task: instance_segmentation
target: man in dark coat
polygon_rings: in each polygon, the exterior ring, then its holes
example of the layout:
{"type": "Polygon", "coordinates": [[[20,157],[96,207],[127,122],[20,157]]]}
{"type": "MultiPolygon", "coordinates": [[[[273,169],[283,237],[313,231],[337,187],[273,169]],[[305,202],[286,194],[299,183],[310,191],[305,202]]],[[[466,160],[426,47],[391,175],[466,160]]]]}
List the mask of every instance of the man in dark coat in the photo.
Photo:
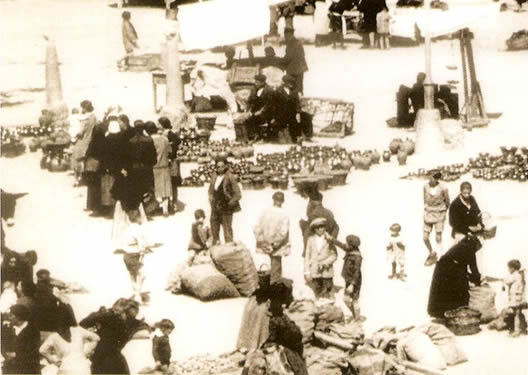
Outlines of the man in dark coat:
{"type": "MultiPolygon", "coordinates": [[[[299,123],[300,119],[300,100],[298,92],[295,91],[295,77],[286,74],[283,78],[283,84],[277,89],[275,97],[275,123],[272,128],[271,135],[272,138],[276,138],[286,130],[292,142],[295,143],[301,134],[301,131],[299,123]]],[[[282,139],[278,138],[279,143],[287,143],[282,139]]]]}
{"type": "MultiPolygon", "coordinates": [[[[307,240],[311,233],[311,229],[309,224],[316,218],[324,218],[326,221],[325,227],[328,234],[333,238],[337,238],[339,231],[339,226],[336,221],[332,212],[328,209],[323,206],[323,197],[321,193],[317,192],[313,196],[308,203],[307,212],[307,216],[308,220],[301,220],[300,223],[301,230],[303,234],[304,244],[305,249],[307,240]]],[[[304,255],[304,250],[303,251],[303,257],[304,255]]]]}
{"type": "Polygon", "coordinates": [[[233,214],[241,210],[240,204],[241,194],[241,190],[235,177],[230,173],[224,160],[218,160],[216,164],[216,174],[212,177],[208,193],[211,206],[211,230],[213,238],[213,244],[219,243],[219,239],[220,227],[222,226],[224,234],[224,238],[226,243],[233,241],[233,231],[232,226],[233,214]]]}
{"type": "Polygon", "coordinates": [[[265,137],[260,130],[260,126],[271,122],[273,115],[273,104],[274,94],[273,90],[266,82],[266,76],[262,74],[255,75],[255,86],[251,91],[248,101],[248,109],[251,115],[246,121],[247,134],[250,139],[261,139],[265,137]]]}
{"type": "Polygon", "coordinates": [[[304,87],[303,85],[304,73],[309,70],[306,61],[304,48],[302,42],[295,38],[293,28],[286,27],[284,31],[286,46],[284,61],[287,74],[295,78],[295,82],[294,91],[300,94],[304,94],[304,87]]]}
{"type": "Polygon", "coordinates": [[[40,341],[40,334],[38,329],[30,320],[30,313],[26,307],[17,304],[11,307],[10,312],[10,325],[6,326],[2,325],[2,354],[5,360],[2,370],[4,374],[40,374],[40,357],[39,353],[40,341]]]}
{"type": "Polygon", "coordinates": [[[464,238],[468,233],[473,234],[480,232],[483,228],[482,223],[481,211],[475,199],[471,194],[472,190],[472,185],[468,182],[463,182],[460,187],[460,195],[455,199],[454,199],[449,208],[449,222],[452,228],[452,238],[457,242],[464,238]]]}

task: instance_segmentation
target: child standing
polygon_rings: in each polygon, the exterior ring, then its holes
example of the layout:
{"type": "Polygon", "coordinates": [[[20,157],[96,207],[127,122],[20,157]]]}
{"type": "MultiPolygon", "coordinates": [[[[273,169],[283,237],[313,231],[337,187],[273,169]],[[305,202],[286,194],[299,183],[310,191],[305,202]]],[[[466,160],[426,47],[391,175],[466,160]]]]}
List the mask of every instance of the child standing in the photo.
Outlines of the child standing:
{"type": "Polygon", "coordinates": [[[139,252],[127,252],[121,249],[114,250],[114,254],[123,254],[123,260],[128,271],[132,282],[132,287],[134,295],[133,299],[138,303],[142,303],[146,302],[144,294],[142,293],[142,289],[145,278],[142,270],[143,266],[143,259],[145,254],[152,253],[152,251],[150,248],[146,248],[139,252]]]}
{"type": "Polygon", "coordinates": [[[526,320],[521,310],[528,308],[525,293],[526,282],[525,277],[525,271],[521,269],[521,264],[519,260],[515,259],[508,262],[508,269],[510,274],[504,280],[504,282],[508,288],[508,308],[510,319],[513,317],[513,331],[510,327],[510,333],[513,337],[517,337],[522,333],[526,333],[527,325],[526,320]]]}
{"type": "Polygon", "coordinates": [[[172,321],[168,319],[163,319],[155,325],[156,330],[155,330],[152,342],[152,351],[153,357],[156,363],[156,370],[160,370],[167,374],[171,358],[171,349],[169,337],[175,327],[172,321]]]}
{"type": "Polygon", "coordinates": [[[194,212],[195,221],[192,225],[191,235],[191,239],[188,248],[189,252],[188,265],[191,266],[195,258],[199,253],[206,252],[212,245],[213,241],[212,234],[209,227],[204,224],[206,216],[204,210],[199,209],[194,212]]]}
{"type": "Polygon", "coordinates": [[[397,278],[405,282],[406,275],[404,270],[405,268],[405,247],[400,236],[401,228],[400,224],[394,223],[390,228],[390,233],[389,242],[387,246],[387,256],[388,260],[392,267],[392,273],[387,277],[390,279],[397,278]]]}
{"type": "Polygon", "coordinates": [[[304,270],[305,278],[307,282],[311,282],[316,299],[333,299],[332,291],[333,289],[333,280],[334,272],[333,265],[337,259],[337,252],[334,245],[330,243],[330,236],[325,232],[326,224],[326,219],[322,218],[317,218],[312,221],[310,225],[314,233],[308,239],[306,248],[304,270]]]}
{"type": "Polygon", "coordinates": [[[362,260],[362,256],[359,249],[360,243],[360,238],[354,235],[348,235],[346,238],[346,245],[332,238],[329,241],[342,249],[346,252],[344,259],[343,268],[341,274],[345,281],[344,302],[351,311],[353,315],[353,320],[364,321],[364,317],[360,315],[359,298],[362,281],[362,274],[361,270],[362,260]]]}
{"type": "Polygon", "coordinates": [[[390,36],[390,23],[391,17],[388,11],[388,8],[384,7],[382,11],[377,14],[376,19],[377,30],[379,45],[380,49],[390,49],[390,44],[389,40],[390,36]]]}

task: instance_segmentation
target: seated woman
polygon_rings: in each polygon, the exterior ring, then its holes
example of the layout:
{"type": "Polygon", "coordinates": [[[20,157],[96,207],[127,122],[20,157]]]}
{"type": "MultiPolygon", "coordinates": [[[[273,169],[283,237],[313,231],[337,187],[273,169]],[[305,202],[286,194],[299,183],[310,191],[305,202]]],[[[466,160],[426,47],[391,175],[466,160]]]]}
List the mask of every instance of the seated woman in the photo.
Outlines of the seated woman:
{"type": "Polygon", "coordinates": [[[456,244],[444,255],[440,259],[437,263],[434,271],[430,289],[428,308],[428,313],[433,317],[443,319],[445,312],[464,306],[467,306],[469,302],[469,282],[479,286],[481,281],[481,276],[478,269],[476,259],[476,252],[481,248],[481,244],[478,238],[471,234],[469,234],[456,244]]]}

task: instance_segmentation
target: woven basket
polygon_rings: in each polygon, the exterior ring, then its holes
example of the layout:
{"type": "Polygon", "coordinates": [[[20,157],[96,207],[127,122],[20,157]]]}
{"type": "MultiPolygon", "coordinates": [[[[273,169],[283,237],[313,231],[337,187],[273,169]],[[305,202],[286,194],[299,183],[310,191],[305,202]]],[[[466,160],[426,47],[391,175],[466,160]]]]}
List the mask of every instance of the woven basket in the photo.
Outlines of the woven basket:
{"type": "Polygon", "coordinates": [[[216,120],[216,116],[202,117],[198,117],[197,115],[196,120],[196,122],[198,129],[205,130],[213,131],[215,127],[216,120]]]}
{"type": "Polygon", "coordinates": [[[348,175],[348,172],[346,171],[333,171],[330,173],[332,177],[331,184],[335,186],[341,186],[346,184],[346,180],[348,175]]]}
{"type": "Polygon", "coordinates": [[[471,309],[467,307],[461,307],[456,309],[445,312],[444,315],[446,319],[446,325],[448,329],[452,331],[455,335],[459,336],[472,335],[480,332],[480,312],[471,309]]]}

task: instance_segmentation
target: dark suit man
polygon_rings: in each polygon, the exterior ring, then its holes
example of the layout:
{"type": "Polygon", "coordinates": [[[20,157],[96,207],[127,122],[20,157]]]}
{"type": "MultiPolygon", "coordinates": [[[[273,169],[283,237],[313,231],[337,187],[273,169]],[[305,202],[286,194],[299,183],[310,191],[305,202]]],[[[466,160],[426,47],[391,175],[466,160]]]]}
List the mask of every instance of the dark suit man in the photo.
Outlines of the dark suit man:
{"type": "MultiPolygon", "coordinates": [[[[307,240],[311,233],[310,223],[317,218],[324,218],[326,222],[325,227],[327,233],[334,238],[337,238],[339,231],[339,227],[332,212],[328,209],[323,206],[323,197],[321,193],[315,193],[313,197],[309,200],[307,208],[307,220],[302,220],[301,218],[300,224],[301,230],[303,234],[304,244],[305,248],[307,240]]],[[[303,257],[304,255],[304,249],[303,251],[303,257]]]]}
{"type": "MultiPolygon", "coordinates": [[[[299,94],[294,89],[296,81],[295,78],[289,75],[285,75],[283,78],[283,83],[277,90],[275,96],[275,122],[273,131],[273,135],[276,136],[281,133],[286,129],[289,134],[291,141],[295,143],[300,135],[301,131],[299,123],[300,119],[300,101],[299,94]]],[[[279,139],[279,143],[283,143],[281,139],[279,139]]]]}
{"type": "Polygon", "coordinates": [[[2,325],[2,354],[5,360],[2,370],[4,374],[40,374],[40,357],[39,353],[40,341],[40,334],[38,329],[30,320],[30,312],[25,306],[19,305],[15,305],[10,308],[10,326],[2,325]]]}
{"type": "Polygon", "coordinates": [[[296,79],[294,90],[298,93],[303,94],[304,85],[303,87],[304,72],[308,71],[304,48],[302,42],[295,38],[293,28],[285,28],[284,35],[285,35],[286,47],[284,59],[285,68],[288,75],[290,75],[296,79]]]}
{"type": "Polygon", "coordinates": [[[223,228],[225,243],[233,242],[233,233],[232,224],[233,214],[241,210],[239,202],[241,198],[241,192],[235,177],[230,173],[224,160],[218,160],[216,164],[216,174],[212,177],[208,193],[211,206],[211,230],[214,244],[219,243],[220,226],[223,228]]]}
{"type": "Polygon", "coordinates": [[[248,101],[248,109],[251,115],[246,122],[247,131],[249,138],[263,138],[264,136],[260,130],[261,125],[270,123],[273,117],[273,106],[274,92],[272,88],[266,84],[266,76],[260,74],[255,76],[255,86],[251,91],[248,101]]]}

